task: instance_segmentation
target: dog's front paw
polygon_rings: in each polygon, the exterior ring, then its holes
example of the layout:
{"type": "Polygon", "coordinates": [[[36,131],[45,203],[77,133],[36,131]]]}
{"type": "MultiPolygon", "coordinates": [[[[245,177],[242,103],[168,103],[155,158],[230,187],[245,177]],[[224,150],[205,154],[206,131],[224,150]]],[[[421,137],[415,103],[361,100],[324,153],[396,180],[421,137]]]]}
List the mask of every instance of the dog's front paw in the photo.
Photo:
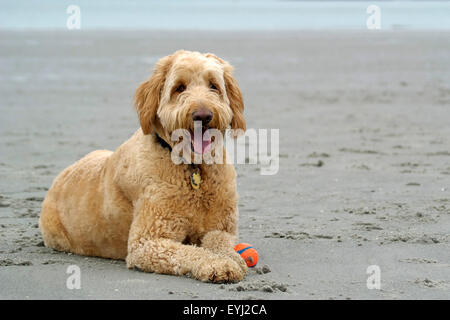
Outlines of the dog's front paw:
{"type": "Polygon", "coordinates": [[[237,252],[233,251],[228,253],[228,256],[239,265],[242,271],[246,274],[248,270],[248,267],[245,261],[237,252]]]}
{"type": "Polygon", "coordinates": [[[240,264],[232,259],[223,257],[219,257],[215,258],[202,260],[196,269],[192,272],[195,277],[200,280],[205,282],[210,281],[215,283],[232,282],[238,282],[242,280],[246,272],[244,272],[240,264]]]}

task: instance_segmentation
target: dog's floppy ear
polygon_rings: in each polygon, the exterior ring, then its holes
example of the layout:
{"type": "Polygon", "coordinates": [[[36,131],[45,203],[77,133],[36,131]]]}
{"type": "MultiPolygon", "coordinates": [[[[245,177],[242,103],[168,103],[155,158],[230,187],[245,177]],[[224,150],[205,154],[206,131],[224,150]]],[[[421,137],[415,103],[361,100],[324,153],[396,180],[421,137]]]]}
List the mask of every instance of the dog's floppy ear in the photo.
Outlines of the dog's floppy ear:
{"type": "Polygon", "coordinates": [[[236,80],[232,74],[233,69],[231,65],[226,64],[224,70],[224,77],[227,95],[230,102],[230,106],[233,111],[233,117],[231,123],[231,128],[235,130],[240,129],[244,131],[246,130],[246,123],[243,115],[244,109],[244,103],[242,94],[240,89],[236,80]]]}
{"type": "Polygon", "coordinates": [[[160,100],[161,91],[165,82],[167,73],[172,63],[173,55],[169,55],[159,60],[150,79],[142,83],[135,92],[134,101],[135,99],[135,107],[137,111],[143,133],[146,135],[150,133],[156,121],[156,115],[160,100]]]}
{"type": "MultiPolygon", "coordinates": [[[[246,123],[243,115],[244,107],[244,103],[242,94],[240,89],[236,80],[233,76],[233,67],[227,62],[213,54],[207,52],[206,56],[215,59],[223,65],[224,71],[224,75],[225,87],[230,104],[230,106],[233,112],[233,117],[231,123],[231,128],[235,130],[240,129],[244,131],[246,130],[246,123]]],[[[240,134],[236,132],[234,136],[238,136],[240,134]]]]}

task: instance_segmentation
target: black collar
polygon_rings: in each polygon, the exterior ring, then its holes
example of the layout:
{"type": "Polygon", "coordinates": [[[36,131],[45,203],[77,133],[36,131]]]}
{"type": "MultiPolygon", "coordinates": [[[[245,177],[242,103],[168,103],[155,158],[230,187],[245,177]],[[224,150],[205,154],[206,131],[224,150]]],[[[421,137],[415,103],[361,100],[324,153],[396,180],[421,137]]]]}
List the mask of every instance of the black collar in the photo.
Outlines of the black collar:
{"type": "Polygon", "coordinates": [[[155,132],[156,139],[160,145],[164,148],[167,148],[171,153],[172,149],[170,145],[155,132]]]}

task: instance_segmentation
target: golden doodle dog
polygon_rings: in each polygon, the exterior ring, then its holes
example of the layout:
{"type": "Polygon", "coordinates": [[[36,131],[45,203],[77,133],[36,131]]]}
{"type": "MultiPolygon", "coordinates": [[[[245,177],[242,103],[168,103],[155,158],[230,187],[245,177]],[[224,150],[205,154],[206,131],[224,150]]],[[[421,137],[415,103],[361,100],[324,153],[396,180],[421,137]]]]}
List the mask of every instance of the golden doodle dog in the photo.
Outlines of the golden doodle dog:
{"type": "MultiPolygon", "coordinates": [[[[199,280],[217,282],[234,282],[242,280],[247,271],[246,262],[232,249],[237,240],[238,198],[236,190],[236,174],[232,164],[200,164],[195,167],[189,164],[173,164],[170,151],[176,143],[171,141],[171,135],[174,130],[182,128],[192,133],[194,129],[194,121],[201,121],[203,132],[210,127],[224,133],[227,128],[245,130],[244,109],[242,94],[232,74],[232,65],[214,55],[180,50],[160,60],[149,80],[142,83],[135,92],[135,103],[141,127],[133,136],[114,151],[98,150],[90,153],[57,176],[43,202],[39,225],[46,246],[59,250],[84,255],[126,260],[127,267],[152,272],[176,275],[188,274],[199,280]],[[202,181],[193,183],[194,169],[202,181]]],[[[191,145],[195,152],[203,154],[209,142],[191,145]]]]}

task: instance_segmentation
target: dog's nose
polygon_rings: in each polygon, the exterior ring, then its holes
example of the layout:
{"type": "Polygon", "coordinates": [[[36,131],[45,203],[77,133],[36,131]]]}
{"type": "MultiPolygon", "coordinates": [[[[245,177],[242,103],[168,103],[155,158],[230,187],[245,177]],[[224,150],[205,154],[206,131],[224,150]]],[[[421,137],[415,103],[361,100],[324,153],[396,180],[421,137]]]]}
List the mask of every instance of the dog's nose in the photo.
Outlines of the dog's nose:
{"type": "Polygon", "coordinates": [[[213,115],[214,114],[210,111],[206,109],[202,108],[202,109],[197,110],[192,113],[192,119],[195,121],[201,121],[203,126],[204,125],[205,125],[212,121],[213,115]]]}

